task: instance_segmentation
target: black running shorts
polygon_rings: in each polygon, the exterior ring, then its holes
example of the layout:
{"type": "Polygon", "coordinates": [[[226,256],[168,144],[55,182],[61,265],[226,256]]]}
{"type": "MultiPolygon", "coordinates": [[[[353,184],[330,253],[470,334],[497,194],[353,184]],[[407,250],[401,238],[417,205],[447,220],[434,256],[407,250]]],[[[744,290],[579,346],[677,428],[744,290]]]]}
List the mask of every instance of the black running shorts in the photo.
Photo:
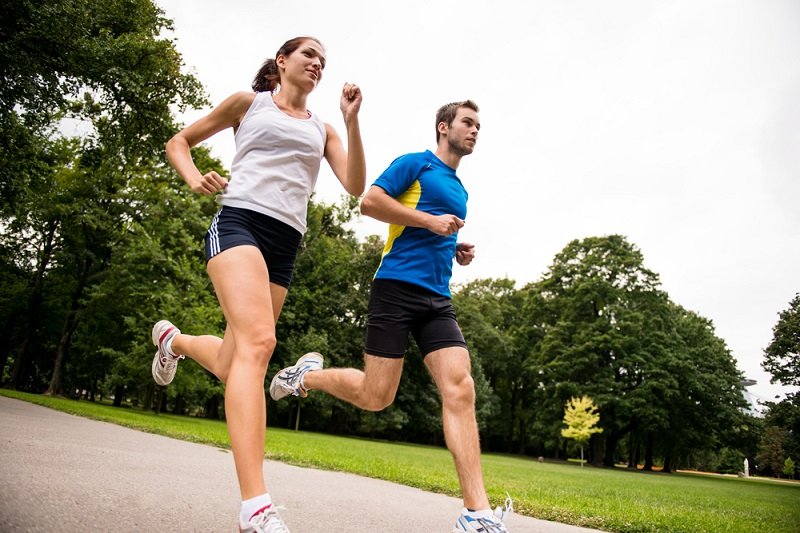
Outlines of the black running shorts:
{"type": "Polygon", "coordinates": [[[224,206],[216,214],[205,237],[206,261],[226,250],[241,245],[253,245],[261,251],[267,265],[270,281],[288,289],[292,280],[297,252],[303,235],[287,224],[267,215],[248,209],[224,206]]]}
{"type": "Polygon", "coordinates": [[[467,347],[465,340],[457,322],[455,311],[449,298],[439,295],[419,286],[402,281],[382,279],[375,279],[372,284],[368,310],[368,320],[365,345],[365,352],[370,355],[388,358],[402,358],[407,348],[409,331],[413,335],[423,357],[436,350],[449,347],[467,347]]]}

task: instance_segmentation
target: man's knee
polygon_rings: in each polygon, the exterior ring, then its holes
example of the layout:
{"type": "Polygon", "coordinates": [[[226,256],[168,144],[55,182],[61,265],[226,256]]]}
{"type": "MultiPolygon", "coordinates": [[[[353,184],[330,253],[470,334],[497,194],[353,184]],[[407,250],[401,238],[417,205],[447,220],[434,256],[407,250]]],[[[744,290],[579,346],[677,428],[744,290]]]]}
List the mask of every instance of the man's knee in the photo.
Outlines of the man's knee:
{"type": "Polygon", "coordinates": [[[464,375],[460,376],[443,386],[441,392],[443,401],[446,405],[458,408],[463,408],[475,404],[475,392],[474,381],[472,377],[469,373],[465,373],[464,375]]]}
{"type": "Polygon", "coordinates": [[[375,412],[384,410],[392,404],[395,396],[394,393],[372,393],[374,394],[365,395],[362,399],[362,408],[366,410],[375,412]]]}

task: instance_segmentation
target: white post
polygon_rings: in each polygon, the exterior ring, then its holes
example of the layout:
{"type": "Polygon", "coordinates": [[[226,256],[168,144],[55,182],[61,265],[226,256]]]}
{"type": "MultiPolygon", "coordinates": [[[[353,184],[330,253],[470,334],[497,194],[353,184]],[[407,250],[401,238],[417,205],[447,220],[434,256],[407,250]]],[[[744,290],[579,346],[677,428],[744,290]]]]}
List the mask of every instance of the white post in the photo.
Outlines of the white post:
{"type": "Polygon", "coordinates": [[[746,457],[744,460],[744,475],[745,477],[749,477],[749,465],[748,460],[746,457]]]}

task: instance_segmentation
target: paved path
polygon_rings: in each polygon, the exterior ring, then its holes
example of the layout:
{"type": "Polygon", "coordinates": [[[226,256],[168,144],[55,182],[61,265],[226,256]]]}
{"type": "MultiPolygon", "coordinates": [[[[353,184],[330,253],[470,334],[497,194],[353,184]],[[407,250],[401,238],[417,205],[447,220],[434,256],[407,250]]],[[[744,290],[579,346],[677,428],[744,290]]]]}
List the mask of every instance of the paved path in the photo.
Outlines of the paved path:
{"type": "MultiPolygon", "coordinates": [[[[132,430],[123,427],[78,417],[0,395],[0,531],[5,532],[203,532],[235,532],[239,501],[232,457],[228,451],[132,430]]],[[[462,504],[458,499],[369,478],[305,468],[269,461],[264,467],[274,501],[287,509],[281,512],[292,531],[298,533],[448,533],[462,504]]],[[[592,530],[514,515],[506,523],[512,533],[584,533],[592,530]]]]}

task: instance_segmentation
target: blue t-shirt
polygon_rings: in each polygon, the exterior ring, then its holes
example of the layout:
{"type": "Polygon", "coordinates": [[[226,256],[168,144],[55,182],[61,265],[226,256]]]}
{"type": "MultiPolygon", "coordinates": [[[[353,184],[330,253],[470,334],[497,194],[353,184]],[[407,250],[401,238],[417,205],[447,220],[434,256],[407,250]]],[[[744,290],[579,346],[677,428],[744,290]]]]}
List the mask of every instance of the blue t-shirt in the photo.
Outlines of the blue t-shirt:
{"type": "MultiPolygon", "coordinates": [[[[454,170],[429,151],[403,155],[396,159],[374,183],[405,206],[435,215],[452,214],[464,220],[466,216],[468,194],[454,170]]],[[[375,278],[398,280],[418,285],[443,296],[451,297],[449,285],[452,274],[452,263],[455,255],[457,235],[441,236],[423,228],[390,224],[389,234],[375,278]]]]}

